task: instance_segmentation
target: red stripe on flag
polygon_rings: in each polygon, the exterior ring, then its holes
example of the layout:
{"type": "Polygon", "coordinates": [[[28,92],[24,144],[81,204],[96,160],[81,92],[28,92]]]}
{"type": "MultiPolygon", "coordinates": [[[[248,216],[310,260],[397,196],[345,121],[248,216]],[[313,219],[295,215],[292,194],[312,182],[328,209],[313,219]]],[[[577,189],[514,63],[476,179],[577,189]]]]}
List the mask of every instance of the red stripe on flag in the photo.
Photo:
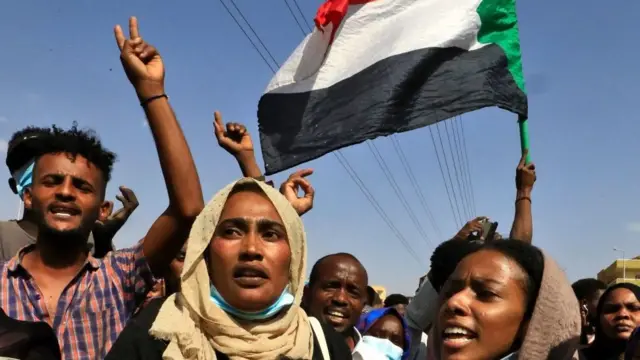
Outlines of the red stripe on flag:
{"type": "Polygon", "coordinates": [[[333,42],[334,36],[338,28],[346,14],[350,5],[359,5],[371,2],[376,0],[327,0],[322,4],[318,10],[314,21],[316,26],[320,31],[324,32],[324,28],[330,23],[333,24],[332,34],[330,42],[333,42]]]}

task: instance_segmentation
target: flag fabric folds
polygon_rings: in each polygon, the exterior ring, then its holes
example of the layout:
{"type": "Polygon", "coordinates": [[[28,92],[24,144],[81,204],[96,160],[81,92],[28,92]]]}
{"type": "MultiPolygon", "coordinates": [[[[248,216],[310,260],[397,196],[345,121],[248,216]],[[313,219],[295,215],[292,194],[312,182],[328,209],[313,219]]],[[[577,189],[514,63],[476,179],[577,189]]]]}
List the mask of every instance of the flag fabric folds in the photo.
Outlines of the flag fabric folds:
{"type": "Polygon", "coordinates": [[[316,18],[317,28],[306,37],[274,76],[259,102],[258,117],[262,151],[267,175],[279,172],[319,157],[329,152],[370,139],[423,127],[471,111],[490,106],[497,106],[527,118],[527,101],[522,70],[518,27],[514,0],[341,0],[328,0],[320,9],[316,18]]]}

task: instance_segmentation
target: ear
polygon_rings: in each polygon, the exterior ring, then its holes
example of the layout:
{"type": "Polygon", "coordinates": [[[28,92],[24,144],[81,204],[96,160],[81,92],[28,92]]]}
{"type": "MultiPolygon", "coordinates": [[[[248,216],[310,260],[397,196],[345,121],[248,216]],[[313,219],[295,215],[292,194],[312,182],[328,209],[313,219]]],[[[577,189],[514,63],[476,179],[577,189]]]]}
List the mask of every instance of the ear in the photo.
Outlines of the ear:
{"type": "Polygon", "coordinates": [[[101,204],[99,216],[98,220],[102,222],[106,222],[110,215],[111,216],[113,209],[113,202],[109,201],[106,201],[101,204]]]}
{"type": "Polygon", "coordinates": [[[23,200],[25,209],[29,209],[30,210],[32,209],[33,201],[31,189],[30,187],[24,189],[23,200]]]}
{"type": "Polygon", "coordinates": [[[10,187],[14,194],[18,194],[17,188],[16,184],[15,179],[11,178],[10,177],[8,181],[9,187],[10,187]]]}

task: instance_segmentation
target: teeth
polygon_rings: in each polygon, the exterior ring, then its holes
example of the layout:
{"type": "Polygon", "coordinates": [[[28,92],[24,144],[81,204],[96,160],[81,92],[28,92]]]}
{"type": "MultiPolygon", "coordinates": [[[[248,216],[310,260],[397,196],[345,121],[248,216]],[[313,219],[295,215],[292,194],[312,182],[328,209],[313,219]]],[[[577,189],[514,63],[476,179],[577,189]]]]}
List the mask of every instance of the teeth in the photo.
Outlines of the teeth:
{"type": "Polygon", "coordinates": [[[463,328],[457,327],[449,327],[444,330],[444,334],[449,335],[459,335],[470,336],[471,334],[469,331],[463,328]]]}
{"type": "Polygon", "coordinates": [[[329,311],[328,314],[331,316],[339,317],[341,318],[345,318],[345,316],[341,313],[333,311],[329,311]]]}

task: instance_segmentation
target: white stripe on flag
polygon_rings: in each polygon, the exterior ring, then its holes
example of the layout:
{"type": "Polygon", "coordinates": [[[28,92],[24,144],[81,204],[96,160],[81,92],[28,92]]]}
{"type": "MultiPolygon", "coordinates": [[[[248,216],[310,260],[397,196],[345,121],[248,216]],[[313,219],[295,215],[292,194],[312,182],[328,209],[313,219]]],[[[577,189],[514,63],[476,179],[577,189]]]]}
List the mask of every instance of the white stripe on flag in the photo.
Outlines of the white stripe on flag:
{"type": "Polygon", "coordinates": [[[473,50],[486,46],[477,41],[477,34],[480,27],[480,20],[477,10],[481,0],[378,0],[362,5],[350,6],[326,58],[323,58],[331,35],[331,24],[323,33],[317,30],[306,37],[272,79],[264,93],[298,93],[327,88],[354,75],[372,65],[386,58],[415,50],[433,47],[440,48],[455,47],[466,50],[473,50]]]}

